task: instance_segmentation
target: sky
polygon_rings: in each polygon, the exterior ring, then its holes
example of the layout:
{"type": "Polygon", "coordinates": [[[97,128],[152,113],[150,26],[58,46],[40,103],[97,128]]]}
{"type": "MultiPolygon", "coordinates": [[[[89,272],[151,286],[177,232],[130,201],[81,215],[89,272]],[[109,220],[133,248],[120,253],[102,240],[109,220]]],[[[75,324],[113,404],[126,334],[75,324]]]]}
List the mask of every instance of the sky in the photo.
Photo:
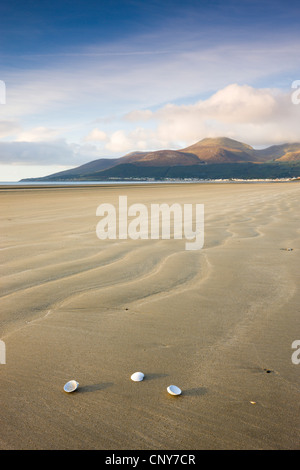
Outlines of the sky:
{"type": "Polygon", "coordinates": [[[11,0],[0,5],[0,181],[17,181],[22,178],[43,176],[101,158],[119,157],[136,150],[180,149],[207,137],[229,137],[259,148],[287,142],[300,142],[300,103],[292,99],[300,85],[300,2],[276,0],[205,0],[146,0],[51,0],[11,0]]]}

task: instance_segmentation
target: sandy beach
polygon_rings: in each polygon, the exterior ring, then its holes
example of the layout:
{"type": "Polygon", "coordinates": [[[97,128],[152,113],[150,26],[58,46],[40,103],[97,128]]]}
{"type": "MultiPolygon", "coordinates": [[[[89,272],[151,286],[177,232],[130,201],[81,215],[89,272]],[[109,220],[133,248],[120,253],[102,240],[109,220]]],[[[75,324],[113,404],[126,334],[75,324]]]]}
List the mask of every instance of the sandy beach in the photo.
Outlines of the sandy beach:
{"type": "Polygon", "coordinates": [[[292,362],[292,342],[300,338],[300,239],[299,220],[300,182],[284,183],[220,184],[165,184],[11,188],[0,188],[1,222],[1,287],[0,338],[6,345],[6,364],[0,364],[0,449],[153,449],[300,449],[299,414],[300,367],[292,362]],[[184,240],[99,240],[96,235],[96,208],[103,203],[117,204],[119,195],[127,195],[129,203],[205,204],[205,241],[202,250],[186,251],[184,240]],[[64,384],[72,378],[79,382],[79,389],[71,395],[63,391],[64,384]],[[180,387],[183,395],[177,397],[169,396],[166,389],[171,383],[180,387]],[[145,373],[145,380],[137,384],[129,378],[136,370],[145,373]]]}

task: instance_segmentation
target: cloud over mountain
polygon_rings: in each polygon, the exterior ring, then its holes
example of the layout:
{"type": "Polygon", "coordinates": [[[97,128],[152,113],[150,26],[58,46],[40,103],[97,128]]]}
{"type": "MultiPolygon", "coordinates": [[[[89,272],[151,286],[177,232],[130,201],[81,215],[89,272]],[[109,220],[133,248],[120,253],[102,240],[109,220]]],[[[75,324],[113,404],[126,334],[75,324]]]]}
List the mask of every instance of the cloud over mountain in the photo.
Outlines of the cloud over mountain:
{"type": "MultiPolygon", "coordinates": [[[[128,131],[121,129],[105,137],[105,149],[114,152],[126,152],[132,150],[146,150],[167,147],[179,148],[183,144],[187,145],[200,138],[224,135],[231,138],[236,138],[247,141],[252,145],[259,146],[300,140],[300,129],[298,124],[300,119],[300,107],[295,106],[292,102],[290,93],[274,89],[259,89],[246,85],[230,84],[213,94],[208,98],[189,105],[182,105],[168,104],[154,111],[149,109],[139,110],[134,110],[124,116],[124,121],[137,124],[136,129],[128,131]],[[143,123],[148,125],[143,127],[143,123]]],[[[102,130],[93,130],[96,137],[98,132],[101,136],[102,130]]]]}

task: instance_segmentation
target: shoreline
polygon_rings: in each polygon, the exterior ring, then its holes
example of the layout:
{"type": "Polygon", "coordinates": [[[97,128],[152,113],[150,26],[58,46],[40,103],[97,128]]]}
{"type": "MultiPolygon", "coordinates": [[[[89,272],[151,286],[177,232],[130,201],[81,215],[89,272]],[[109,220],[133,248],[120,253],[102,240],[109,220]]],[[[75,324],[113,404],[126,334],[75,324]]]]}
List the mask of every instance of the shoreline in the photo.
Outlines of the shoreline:
{"type": "Polygon", "coordinates": [[[225,180],[216,179],[218,180],[206,180],[184,181],[177,180],[167,181],[146,181],[142,180],[136,181],[110,181],[94,182],[92,183],[76,181],[72,182],[49,182],[45,183],[41,182],[32,183],[18,182],[0,182],[0,190],[13,189],[27,189],[72,188],[76,187],[87,188],[101,187],[136,186],[167,185],[175,185],[216,184],[257,184],[266,183],[264,184],[273,183],[291,183],[300,182],[300,178],[291,178],[289,179],[269,179],[229,180],[223,179],[225,180]]]}

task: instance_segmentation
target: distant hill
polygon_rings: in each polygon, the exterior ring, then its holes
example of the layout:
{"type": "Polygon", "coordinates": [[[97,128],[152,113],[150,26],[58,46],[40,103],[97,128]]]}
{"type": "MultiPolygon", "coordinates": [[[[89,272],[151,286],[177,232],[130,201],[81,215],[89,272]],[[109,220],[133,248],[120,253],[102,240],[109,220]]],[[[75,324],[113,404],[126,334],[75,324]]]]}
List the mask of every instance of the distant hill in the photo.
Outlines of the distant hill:
{"type": "Polygon", "coordinates": [[[300,151],[290,151],[292,152],[288,152],[281,157],[275,160],[278,162],[300,162],[300,151]]]}
{"type": "MultiPolygon", "coordinates": [[[[181,151],[169,150],[160,150],[162,151],[157,151],[146,153],[142,155],[136,155],[132,157],[127,159],[127,163],[134,163],[138,165],[153,166],[184,166],[193,165],[201,163],[197,155],[181,151]]],[[[125,163],[126,158],[121,160],[120,163],[125,163]]]]}
{"type": "Polygon", "coordinates": [[[209,163],[230,163],[249,162],[258,161],[255,155],[255,150],[249,145],[227,138],[206,138],[182,150],[196,155],[202,161],[209,163]]]}
{"type": "Polygon", "coordinates": [[[119,158],[101,158],[72,169],[49,175],[45,177],[28,179],[20,181],[85,181],[109,179],[136,178],[168,178],[176,174],[176,178],[244,178],[248,177],[261,178],[275,177],[300,176],[300,143],[285,144],[272,146],[265,149],[257,150],[247,144],[229,138],[222,137],[218,138],[206,138],[190,146],[180,150],[163,150],[144,152],[136,151],[119,158]]]}
{"type": "Polygon", "coordinates": [[[289,161],[289,154],[292,153],[297,152],[295,153],[300,152],[300,144],[298,143],[294,143],[290,144],[286,143],[286,144],[271,146],[265,149],[255,151],[258,159],[260,161],[273,161],[281,159],[282,159],[283,162],[284,160],[289,161]]]}
{"type": "Polygon", "coordinates": [[[293,164],[291,163],[278,163],[280,162],[256,164],[249,162],[243,163],[230,163],[181,166],[160,167],[158,166],[147,166],[128,163],[122,164],[83,178],[81,181],[122,180],[125,179],[145,179],[149,178],[157,180],[163,180],[167,178],[173,178],[180,179],[184,178],[209,179],[228,179],[232,178],[243,179],[291,178],[300,176],[300,163],[293,164]]]}

